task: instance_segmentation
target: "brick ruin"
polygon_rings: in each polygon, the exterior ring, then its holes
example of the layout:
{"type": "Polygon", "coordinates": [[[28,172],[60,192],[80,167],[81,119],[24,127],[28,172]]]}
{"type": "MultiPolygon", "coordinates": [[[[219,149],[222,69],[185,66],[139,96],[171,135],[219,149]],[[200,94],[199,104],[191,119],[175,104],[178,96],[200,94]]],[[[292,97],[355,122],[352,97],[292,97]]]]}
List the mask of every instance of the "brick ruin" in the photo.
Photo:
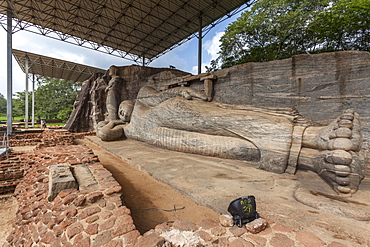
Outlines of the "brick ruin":
{"type": "MultiPolygon", "coordinates": [[[[45,131],[41,133],[19,134],[15,134],[9,137],[9,146],[12,147],[31,146],[35,146],[36,150],[46,147],[54,146],[59,145],[73,145],[73,140],[76,138],[82,138],[88,135],[95,135],[95,132],[73,133],[66,131],[45,131]]],[[[33,165],[33,162],[27,162],[21,158],[28,155],[21,152],[9,152],[9,158],[5,160],[0,160],[0,195],[2,194],[14,192],[16,185],[22,180],[24,171],[29,167],[33,165]]]]}

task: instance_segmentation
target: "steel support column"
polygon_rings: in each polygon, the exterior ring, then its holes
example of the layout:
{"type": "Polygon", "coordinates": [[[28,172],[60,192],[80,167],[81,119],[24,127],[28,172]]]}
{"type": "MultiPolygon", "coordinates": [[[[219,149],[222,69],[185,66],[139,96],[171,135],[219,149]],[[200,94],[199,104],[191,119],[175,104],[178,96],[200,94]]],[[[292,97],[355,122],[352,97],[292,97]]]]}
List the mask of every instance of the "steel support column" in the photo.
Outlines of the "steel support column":
{"type": "Polygon", "coordinates": [[[35,76],[36,75],[32,74],[32,127],[34,127],[35,122],[34,117],[34,115],[35,111],[34,113],[35,99],[34,93],[35,87],[35,76]]]}
{"type": "Polygon", "coordinates": [[[10,135],[12,134],[12,12],[9,8],[7,11],[7,134],[10,135]]]}
{"type": "Polygon", "coordinates": [[[199,24],[198,41],[198,74],[201,74],[202,58],[202,13],[200,13],[199,20],[199,24]]]}
{"type": "Polygon", "coordinates": [[[29,73],[28,75],[29,67],[29,59],[27,55],[26,54],[25,61],[25,72],[26,76],[25,95],[25,125],[25,129],[28,129],[29,113],[28,95],[28,79],[29,73]]]}

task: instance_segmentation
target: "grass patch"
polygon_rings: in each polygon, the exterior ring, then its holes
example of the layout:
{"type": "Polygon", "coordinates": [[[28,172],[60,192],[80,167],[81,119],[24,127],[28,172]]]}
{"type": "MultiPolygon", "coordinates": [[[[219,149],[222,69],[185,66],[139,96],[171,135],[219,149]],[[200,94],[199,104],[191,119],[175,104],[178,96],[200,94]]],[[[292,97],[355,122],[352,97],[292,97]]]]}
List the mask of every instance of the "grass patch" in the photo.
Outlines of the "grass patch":
{"type": "MultiPolygon", "coordinates": [[[[7,121],[7,114],[1,113],[0,116],[0,121],[7,121]]],[[[23,117],[14,117],[13,115],[13,121],[17,121],[17,122],[25,118],[23,117]]]]}
{"type": "MultiPolygon", "coordinates": [[[[17,125],[21,127],[23,127],[25,123],[20,121],[24,119],[24,117],[13,117],[13,124],[17,125]]],[[[7,120],[7,114],[1,113],[0,114],[0,121],[4,123],[2,124],[6,124],[7,120]]],[[[47,126],[64,126],[65,124],[66,123],[60,122],[53,123],[55,122],[51,123],[46,123],[47,126]]],[[[34,127],[41,127],[41,124],[39,123],[35,123],[34,127]]],[[[30,128],[31,124],[32,119],[29,119],[29,126],[30,128]]],[[[35,120],[36,122],[36,119],[35,120]]]]}

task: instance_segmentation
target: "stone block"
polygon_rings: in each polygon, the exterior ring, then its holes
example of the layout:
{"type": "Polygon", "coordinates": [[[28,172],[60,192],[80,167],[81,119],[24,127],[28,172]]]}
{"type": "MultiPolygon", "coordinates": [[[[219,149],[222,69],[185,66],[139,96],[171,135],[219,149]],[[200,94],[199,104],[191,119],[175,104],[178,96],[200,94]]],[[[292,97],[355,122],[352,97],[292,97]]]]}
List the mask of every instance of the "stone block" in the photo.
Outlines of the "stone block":
{"type": "Polygon", "coordinates": [[[99,185],[98,184],[87,165],[83,165],[81,164],[79,165],[74,165],[73,168],[73,172],[78,183],[79,189],[79,190],[92,189],[97,187],[99,185]]]}
{"type": "Polygon", "coordinates": [[[247,231],[252,233],[255,234],[260,232],[264,230],[265,230],[268,225],[267,221],[266,220],[262,218],[258,218],[251,222],[247,223],[245,227],[246,227],[247,231]]]}
{"type": "Polygon", "coordinates": [[[234,223],[232,216],[227,214],[221,214],[219,217],[220,224],[225,227],[231,227],[235,224],[234,223]]]}
{"type": "Polygon", "coordinates": [[[194,224],[190,222],[184,221],[179,219],[175,221],[174,220],[173,227],[175,229],[177,229],[181,231],[193,231],[193,232],[198,230],[198,227],[194,224]]]}
{"type": "Polygon", "coordinates": [[[140,247],[155,247],[164,245],[165,239],[159,235],[155,233],[151,233],[153,234],[149,234],[139,239],[138,242],[137,246],[140,247]]]}
{"type": "Polygon", "coordinates": [[[70,169],[68,164],[57,164],[59,165],[54,165],[50,166],[49,177],[49,185],[48,200],[51,201],[63,190],[65,189],[78,188],[78,185],[70,169]]]}

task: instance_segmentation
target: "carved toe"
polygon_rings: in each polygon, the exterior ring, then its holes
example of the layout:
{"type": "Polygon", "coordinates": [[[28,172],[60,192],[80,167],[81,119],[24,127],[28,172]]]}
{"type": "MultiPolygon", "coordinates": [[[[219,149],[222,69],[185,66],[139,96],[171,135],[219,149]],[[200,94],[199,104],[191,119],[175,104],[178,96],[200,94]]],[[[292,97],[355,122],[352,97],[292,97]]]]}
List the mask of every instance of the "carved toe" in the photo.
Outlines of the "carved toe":
{"type": "Polygon", "coordinates": [[[344,150],[333,150],[335,151],[330,151],[326,153],[325,157],[325,161],[326,161],[333,164],[344,165],[350,165],[352,161],[352,155],[348,152],[344,150]]]}

